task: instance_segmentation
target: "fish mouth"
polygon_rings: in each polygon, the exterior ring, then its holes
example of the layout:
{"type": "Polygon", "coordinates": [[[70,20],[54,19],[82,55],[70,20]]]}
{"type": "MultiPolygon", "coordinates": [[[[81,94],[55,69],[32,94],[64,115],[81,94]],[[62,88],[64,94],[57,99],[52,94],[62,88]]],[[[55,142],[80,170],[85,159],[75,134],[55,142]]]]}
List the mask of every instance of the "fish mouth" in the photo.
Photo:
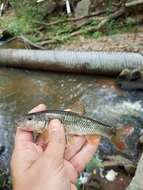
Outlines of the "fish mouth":
{"type": "Polygon", "coordinates": [[[16,127],[26,131],[32,131],[31,127],[26,126],[26,125],[19,120],[15,120],[15,123],[16,127]]]}
{"type": "Polygon", "coordinates": [[[18,124],[17,127],[18,128],[23,130],[24,131],[32,132],[34,130],[30,127],[28,127],[22,124],[18,124]]]}

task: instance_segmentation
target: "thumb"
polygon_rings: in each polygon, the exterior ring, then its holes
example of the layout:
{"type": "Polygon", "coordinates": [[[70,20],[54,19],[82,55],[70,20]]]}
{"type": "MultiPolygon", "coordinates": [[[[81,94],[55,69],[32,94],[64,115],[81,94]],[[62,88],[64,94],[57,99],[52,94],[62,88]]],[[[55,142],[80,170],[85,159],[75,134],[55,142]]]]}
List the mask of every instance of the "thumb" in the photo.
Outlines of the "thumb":
{"type": "Polygon", "coordinates": [[[48,128],[49,136],[48,138],[49,142],[47,148],[46,147],[45,154],[46,154],[51,157],[55,159],[63,159],[65,148],[65,134],[63,126],[59,120],[55,119],[51,121],[48,128]]]}

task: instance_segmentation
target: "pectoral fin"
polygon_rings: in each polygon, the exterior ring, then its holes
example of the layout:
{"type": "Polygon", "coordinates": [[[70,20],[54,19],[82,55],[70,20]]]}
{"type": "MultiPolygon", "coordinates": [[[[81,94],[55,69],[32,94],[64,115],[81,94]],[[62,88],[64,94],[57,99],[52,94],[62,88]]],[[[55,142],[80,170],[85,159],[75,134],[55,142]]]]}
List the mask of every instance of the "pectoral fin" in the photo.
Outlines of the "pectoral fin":
{"type": "Polygon", "coordinates": [[[95,145],[99,144],[101,137],[102,136],[96,135],[88,135],[87,134],[86,139],[89,144],[95,145]]]}
{"type": "Polygon", "coordinates": [[[117,149],[121,151],[125,150],[126,146],[124,140],[121,138],[117,138],[116,136],[111,138],[111,142],[115,145],[117,149]]]}
{"type": "Polygon", "coordinates": [[[40,133],[39,139],[40,137],[43,141],[45,145],[46,144],[48,143],[48,136],[49,138],[48,130],[46,130],[41,134],[40,133]]]}

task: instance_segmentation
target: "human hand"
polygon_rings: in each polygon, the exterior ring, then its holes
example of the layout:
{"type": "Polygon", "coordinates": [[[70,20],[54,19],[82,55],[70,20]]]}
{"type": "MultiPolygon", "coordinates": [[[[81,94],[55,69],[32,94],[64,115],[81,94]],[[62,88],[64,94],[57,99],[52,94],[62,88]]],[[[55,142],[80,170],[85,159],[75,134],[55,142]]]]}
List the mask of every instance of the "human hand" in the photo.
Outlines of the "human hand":
{"type": "MultiPolygon", "coordinates": [[[[27,131],[24,131],[19,128],[17,130],[15,140],[15,146],[12,157],[11,162],[11,169],[12,173],[13,185],[14,190],[23,190],[27,189],[36,190],[58,190],[56,189],[63,190],[77,190],[75,185],[79,172],[81,172],[92,157],[96,150],[99,143],[100,139],[101,138],[97,137],[97,144],[95,145],[88,144],[85,139],[86,138],[80,137],[74,137],[72,144],[65,148],[65,136],[63,126],[58,120],[52,120],[49,125],[48,129],[49,137],[49,142],[47,146],[43,150],[43,146],[44,140],[42,138],[38,138],[36,142],[33,142],[32,133],[27,131]]],[[[46,110],[46,105],[40,105],[32,110],[34,112],[39,111],[46,110]]]]}

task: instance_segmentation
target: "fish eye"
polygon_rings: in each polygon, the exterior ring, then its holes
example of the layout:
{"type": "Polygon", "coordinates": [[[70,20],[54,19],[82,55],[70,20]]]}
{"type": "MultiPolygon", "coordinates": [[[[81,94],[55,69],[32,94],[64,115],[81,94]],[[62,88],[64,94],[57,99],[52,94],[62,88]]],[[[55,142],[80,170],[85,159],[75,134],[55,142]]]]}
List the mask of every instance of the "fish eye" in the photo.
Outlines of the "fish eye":
{"type": "Polygon", "coordinates": [[[28,120],[31,121],[32,119],[32,117],[28,117],[28,120]]]}

